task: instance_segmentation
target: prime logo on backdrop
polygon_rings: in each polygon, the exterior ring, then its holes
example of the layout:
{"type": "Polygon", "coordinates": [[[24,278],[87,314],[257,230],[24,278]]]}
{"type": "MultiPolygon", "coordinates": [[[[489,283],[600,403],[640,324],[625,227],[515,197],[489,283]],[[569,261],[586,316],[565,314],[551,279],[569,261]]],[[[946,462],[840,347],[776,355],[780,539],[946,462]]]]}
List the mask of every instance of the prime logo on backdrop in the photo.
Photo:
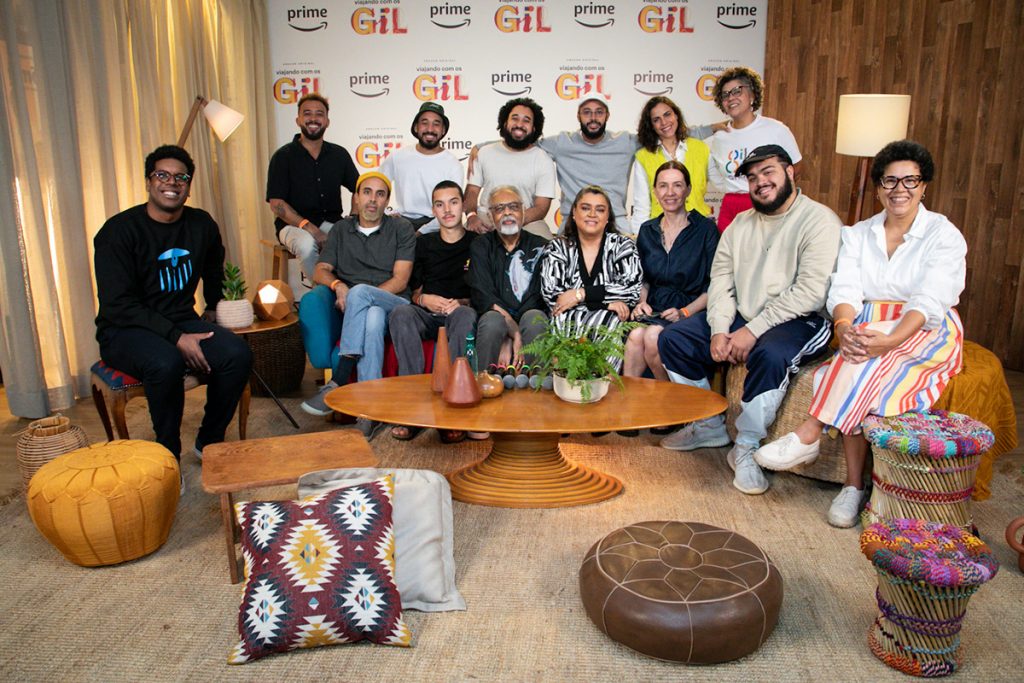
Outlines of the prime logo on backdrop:
{"type": "Polygon", "coordinates": [[[723,119],[710,94],[719,74],[731,66],[748,65],[763,73],[768,0],[267,0],[270,31],[276,145],[287,143],[295,135],[295,105],[303,95],[317,91],[331,101],[331,124],[325,138],[346,147],[361,170],[373,169],[399,147],[416,143],[409,133],[410,120],[424,101],[442,103],[452,126],[442,145],[464,161],[475,143],[498,139],[496,111],[512,97],[532,97],[544,107],[546,134],[577,130],[576,107],[585,96],[596,95],[608,102],[612,115],[608,130],[636,130],[637,118],[645,100],[654,95],[670,96],[680,105],[689,124],[709,123],[723,119]]]}

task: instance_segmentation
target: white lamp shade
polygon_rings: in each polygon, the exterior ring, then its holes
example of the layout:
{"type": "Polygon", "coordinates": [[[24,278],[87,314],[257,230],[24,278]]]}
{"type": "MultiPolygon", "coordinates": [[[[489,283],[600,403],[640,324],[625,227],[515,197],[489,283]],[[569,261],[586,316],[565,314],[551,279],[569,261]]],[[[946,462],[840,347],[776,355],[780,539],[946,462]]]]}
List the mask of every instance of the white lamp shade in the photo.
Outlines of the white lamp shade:
{"type": "Polygon", "coordinates": [[[225,141],[244,120],[244,115],[215,100],[208,100],[203,110],[204,115],[220,140],[225,141]]]}
{"type": "Polygon", "coordinates": [[[906,138],[908,126],[911,95],[875,94],[852,94],[840,96],[838,113],[836,153],[861,157],[874,157],[887,143],[906,138]]]}

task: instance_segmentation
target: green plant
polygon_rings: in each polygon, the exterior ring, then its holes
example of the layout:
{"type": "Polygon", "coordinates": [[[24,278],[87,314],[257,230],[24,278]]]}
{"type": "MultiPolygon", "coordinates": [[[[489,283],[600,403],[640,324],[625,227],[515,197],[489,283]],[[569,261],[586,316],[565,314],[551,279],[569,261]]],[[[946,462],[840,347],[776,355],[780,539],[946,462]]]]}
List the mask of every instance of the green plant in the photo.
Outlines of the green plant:
{"type": "Polygon", "coordinates": [[[247,291],[247,287],[239,267],[227,261],[224,268],[224,277],[222,285],[222,293],[225,300],[230,301],[240,300],[244,299],[247,291]]]}
{"type": "MultiPolygon", "coordinates": [[[[621,389],[622,383],[617,371],[617,362],[623,360],[624,342],[626,335],[640,324],[634,323],[624,323],[614,328],[603,326],[587,326],[574,322],[555,319],[548,322],[546,330],[522,349],[523,356],[533,356],[541,380],[553,373],[563,377],[572,384],[606,377],[615,381],[621,389]]],[[[589,383],[584,383],[581,388],[583,400],[589,400],[591,394],[589,383]]]]}

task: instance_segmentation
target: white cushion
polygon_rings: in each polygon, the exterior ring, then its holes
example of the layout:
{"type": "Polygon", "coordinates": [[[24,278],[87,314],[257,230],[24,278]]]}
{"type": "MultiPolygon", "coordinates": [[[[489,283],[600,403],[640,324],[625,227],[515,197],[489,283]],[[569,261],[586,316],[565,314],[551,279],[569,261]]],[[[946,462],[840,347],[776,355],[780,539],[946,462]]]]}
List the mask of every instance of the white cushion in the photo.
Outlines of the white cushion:
{"type": "Polygon", "coordinates": [[[401,596],[402,608],[428,612],[466,610],[466,604],[455,584],[455,575],[452,502],[449,484],[443,475],[430,470],[402,469],[351,468],[318,471],[305,474],[298,481],[298,498],[320,494],[336,488],[373,481],[387,474],[394,474],[395,488],[393,503],[393,521],[395,536],[396,585],[401,596]]]}

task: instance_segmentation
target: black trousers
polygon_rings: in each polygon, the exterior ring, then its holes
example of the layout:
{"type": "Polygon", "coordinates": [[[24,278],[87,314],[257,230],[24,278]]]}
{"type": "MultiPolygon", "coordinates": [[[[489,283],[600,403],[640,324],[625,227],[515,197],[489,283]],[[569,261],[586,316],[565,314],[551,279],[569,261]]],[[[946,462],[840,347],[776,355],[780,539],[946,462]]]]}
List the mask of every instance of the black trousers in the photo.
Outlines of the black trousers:
{"type": "MultiPolygon", "coordinates": [[[[186,367],[183,357],[175,345],[151,331],[139,328],[108,328],[100,341],[100,356],[108,365],[142,380],[157,441],[178,458],[181,452],[180,430],[184,404],[184,378],[186,367]]],[[[177,327],[187,333],[214,332],[214,336],[201,342],[201,348],[211,369],[208,379],[205,412],[196,440],[202,446],[223,441],[226,429],[232,418],[251,371],[252,355],[247,343],[239,336],[226,329],[209,322],[199,319],[177,323],[177,327]]]]}

